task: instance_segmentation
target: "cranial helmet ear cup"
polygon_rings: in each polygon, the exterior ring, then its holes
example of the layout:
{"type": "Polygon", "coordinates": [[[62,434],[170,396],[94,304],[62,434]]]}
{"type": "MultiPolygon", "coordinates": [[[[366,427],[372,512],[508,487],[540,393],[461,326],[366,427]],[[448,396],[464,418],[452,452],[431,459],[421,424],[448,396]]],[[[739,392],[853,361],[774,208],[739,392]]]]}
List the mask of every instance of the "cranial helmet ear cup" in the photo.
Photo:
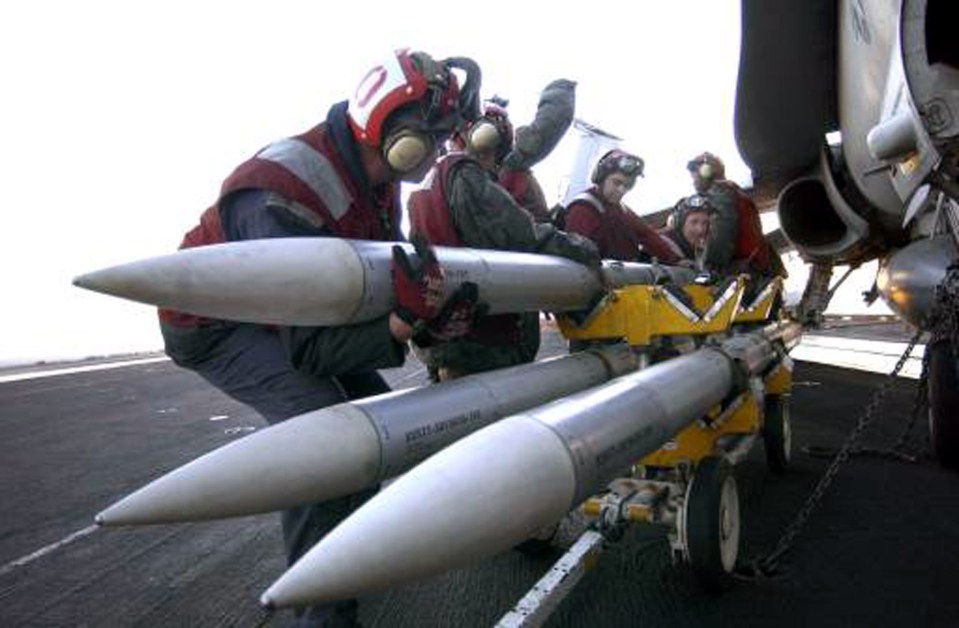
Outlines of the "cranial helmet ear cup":
{"type": "Polygon", "coordinates": [[[408,130],[402,130],[387,138],[384,144],[383,153],[388,164],[395,171],[403,173],[413,170],[423,163],[432,151],[432,144],[425,136],[408,130]]]}
{"type": "Polygon", "coordinates": [[[712,178],[714,173],[712,165],[708,162],[703,161],[698,168],[698,173],[701,178],[708,179],[712,178]]]}
{"type": "Polygon", "coordinates": [[[601,184],[600,175],[600,169],[598,163],[594,168],[590,178],[591,182],[597,186],[601,184]]]}
{"type": "Polygon", "coordinates": [[[601,185],[602,181],[605,176],[603,165],[604,160],[613,152],[608,150],[595,164],[590,176],[590,181],[597,186],[601,185]]]}
{"type": "Polygon", "coordinates": [[[501,139],[500,134],[495,125],[488,121],[483,120],[478,123],[470,130],[468,139],[470,148],[476,152],[486,152],[495,149],[500,143],[501,139]]]}

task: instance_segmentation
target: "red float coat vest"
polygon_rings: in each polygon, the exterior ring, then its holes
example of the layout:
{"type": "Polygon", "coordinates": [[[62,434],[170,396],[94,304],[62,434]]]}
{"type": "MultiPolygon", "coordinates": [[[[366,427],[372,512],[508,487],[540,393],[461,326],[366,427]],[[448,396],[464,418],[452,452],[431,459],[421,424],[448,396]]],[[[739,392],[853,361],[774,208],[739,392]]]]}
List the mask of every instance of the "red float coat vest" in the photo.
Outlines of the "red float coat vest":
{"type": "Polygon", "coordinates": [[[678,262],[680,258],[655,230],[645,223],[643,219],[624,206],[607,202],[601,199],[595,187],[579,194],[568,204],[565,216],[565,225],[566,231],[580,234],[594,241],[603,259],[610,259],[622,261],[636,261],[639,256],[640,244],[648,254],[663,263],[670,264],[678,262]]]}
{"type": "Polygon", "coordinates": [[[718,181],[713,185],[718,185],[734,193],[738,218],[738,230],[733,257],[733,261],[748,261],[751,266],[759,271],[767,271],[770,267],[770,248],[764,237],[758,212],[752,200],[736,185],[728,182],[718,181]]]}
{"type": "MultiPolygon", "coordinates": [[[[408,201],[411,224],[411,235],[418,234],[426,238],[428,242],[435,245],[461,247],[466,245],[453,223],[452,213],[448,203],[448,195],[447,186],[451,172],[456,165],[469,156],[458,152],[445,156],[434,166],[424,187],[412,193],[408,201]]],[[[476,323],[467,335],[466,339],[489,345],[503,345],[518,342],[520,338],[519,318],[516,314],[488,315],[476,323]]]]}
{"type": "MultiPolygon", "coordinates": [[[[277,141],[260,150],[255,156],[242,164],[224,181],[217,202],[201,215],[199,224],[187,233],[180,245],[180,249],[226,242],[220,219],[220,205],[230,194],[247,189],[258,189],[274,192],[312,212],[311,223],[320,225],[333,236],[361,240],[400,240],[398,228],[401,210],[395,185],[390,184],[385,192],[375,198],[362,190],[350,174],[331,137],[326,122],[301,135],[277,141]]],[[[161,307],[161,321],[181,327],[198,326],[210,320],[161,307]]]]}
{"type": "Polygon", "coordinates": [[[536,222],[548,222],[550,217],[550,211],[541,187],[533,175],[530,169],[516,170],[503,168],[499,175],[499,182],[517,202],[522,207],[530,213],[536,222]]]}

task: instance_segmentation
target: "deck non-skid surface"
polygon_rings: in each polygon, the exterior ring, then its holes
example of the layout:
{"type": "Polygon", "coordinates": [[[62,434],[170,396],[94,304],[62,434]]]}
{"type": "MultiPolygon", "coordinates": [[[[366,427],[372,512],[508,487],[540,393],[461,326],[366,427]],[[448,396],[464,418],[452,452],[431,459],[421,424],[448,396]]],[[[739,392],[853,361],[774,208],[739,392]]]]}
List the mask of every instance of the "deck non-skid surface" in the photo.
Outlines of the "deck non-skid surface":
{"type": "MultiPolygon", "coordinates": [[[[90,531],[95,512],[162,473],[264,425],[254,412],[226,398],[196,376],[165,361],[0,384],[0,479],[3,497],[0,518],[0,626],[254,626],[262,619],[257,597],[284,569],[276,514],[205,523],[90,531]]],[[[785,562],[786,571],[777,579],[740,584],[718,598],[702,592],[684,571],[671,566],[664,533],[636,527],[611,548],[551,618],[547,626],[959,626],[959,477],[928,460],[913,464],[858,457],[845,466],[785,562]]],[[[744,556],[770,550],[802,504],[830,461],[802,453],[803,446],[839,446],[883,376],[799,362],[792,405],[795,442],[794,468],[786,476],[771,476],[765,469],[761,444],[737,470],[744,510],[744,556]]],[[[536,582],[557,556],[530,557],[509,551],[469,568],[362,599],[360,617],[365,626],[490,626],[536,582]]],[[[915,381],[898,381],[865,444],[890,444],[909,417],[915,381]]],[[[418,385],[426,379],[416,361],[384,374],[397,388],[418,385]]],[[[547,332],[541,357],[564,350],[555,332],[547,332]]],[[[269,619],[266,625],[285,626],[292,617],[285,611],[269,619]]]]}

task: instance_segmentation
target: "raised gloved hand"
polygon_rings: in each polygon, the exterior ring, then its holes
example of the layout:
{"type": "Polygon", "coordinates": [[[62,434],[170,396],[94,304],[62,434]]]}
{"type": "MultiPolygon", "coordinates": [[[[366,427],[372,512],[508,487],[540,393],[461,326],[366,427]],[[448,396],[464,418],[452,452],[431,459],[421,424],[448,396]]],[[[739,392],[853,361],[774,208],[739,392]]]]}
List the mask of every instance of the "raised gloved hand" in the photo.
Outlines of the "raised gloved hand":
{"type": "Polygon", "coordinates": [[[528,125],[520,126],[515,133],[514,147],[504,159],[504,166],[508,169],[520,169],[529,168],[543,160],[555,147],[573,122],[575,105],[575,82],[565,79],[557,79],[546,86],[541,94],[534,120],[528,125]]]}
{"type": "Polygon", "coordinates": [[[445,286],[445,278],[443,270],[436,257],[434,249],[421,237],[414,237],[412,241],[416,254],[416,260],[411,260],[402,246],[393,245],[391,270],[396,304],[394,310],[398,317],[409,325],[414,326],[420,321],[427,321],[435,318],[439,313],[442,305],[445,286]]]}
{"type": "Polygon", "coordinates": [[[478,302],[478,288],[476,284],[471,282],[464,282],[449,298],[434,318],[423,322],[419,325],[413,338],[415,343],[425,347],[441,342],[445,342],[468,334],[477,318],[485,314],[488,309],[487,304],[478,302]]]}

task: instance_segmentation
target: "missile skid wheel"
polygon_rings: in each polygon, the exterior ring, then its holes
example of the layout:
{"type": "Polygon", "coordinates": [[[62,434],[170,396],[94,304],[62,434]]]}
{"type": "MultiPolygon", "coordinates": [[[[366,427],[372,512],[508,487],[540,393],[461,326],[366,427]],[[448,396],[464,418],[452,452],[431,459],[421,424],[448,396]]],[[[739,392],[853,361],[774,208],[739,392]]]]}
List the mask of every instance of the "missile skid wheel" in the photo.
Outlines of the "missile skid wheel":
{"type": "Polygon", "coordinates": [[[775,474],[783,474],[787,469],[791,459],[792,442],[791,423],[789,408],[789,396],[779,394],[767,394],[764,401],[764,418],[762,432],[768,469],[775,474]]]}
{"type": "Polygon", "coordinates": [[[703,587],[708,591],[717,592],[727,589],[732,583],[731,575],[737,560],[742,526],[738,490],[732,466],[721,456],[708,456],[700,461],[688,489],[684,507],[677,523],[678,533],[682,555],[703,587]]]}

